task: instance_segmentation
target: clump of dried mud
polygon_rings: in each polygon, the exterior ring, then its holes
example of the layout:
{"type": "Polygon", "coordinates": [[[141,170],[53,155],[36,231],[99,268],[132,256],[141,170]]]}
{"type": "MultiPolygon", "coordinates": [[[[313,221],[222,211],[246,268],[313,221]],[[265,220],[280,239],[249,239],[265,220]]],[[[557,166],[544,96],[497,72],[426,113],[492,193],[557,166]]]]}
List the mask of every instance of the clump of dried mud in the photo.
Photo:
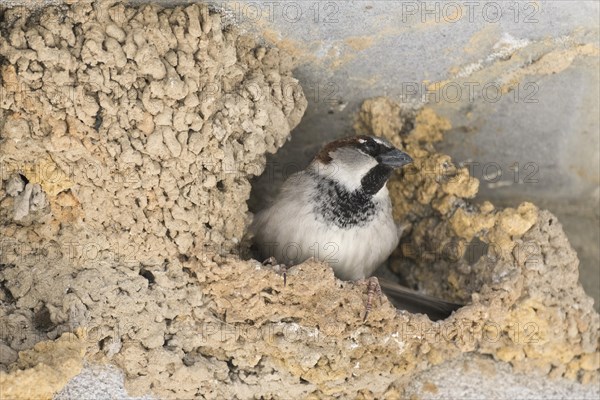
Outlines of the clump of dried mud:
{"type": "Polygon", "coordinates": [[[487,354],[527,371],[588,381],[598,378],[598,316],[577,281],[577,259],[555,217],[526,202],[515,209],[496,210],[489,202],[478,206],[467,200],[476,196],[478,182],[432,147],[450,125],[428,108],[413,112],[383,98],[366,101],[358,116],[357,131],[382,135],[408,150],[416,164],[390,183],[397,218],[412,225],[391,266],[410,284],[426,292],[467,304],[447,320],[433,323],[425,316],[396,311],[386,300],[363,322],[365,287],[336,280],[327,266],[309,261],[288,271],[288,287],[279,276],[256,261],[242,261],[233,253],[247,226],[248,178],[263,171],[265,153],[279,148],[303,114],[307,102],[290,72],[291,60],[276,49],[267,49],[221,25],[220,17],[197,5],[164,9],[148,6],[137,8],[104,2],[45,9],[34,15],[21,7],[3,11],[0,42],[1,88],[0,118],[2,173],[0,220],[2,239],[0,277],[1,381],[14,397],[28,398],[33,394],[19,390],[24,376],[39,383],[40,396],[47,396],[79,370],[84,351],[88,362],[111,362],[123,369],[130,394],[152,393],[161,398],[320,398],[324,396],[399,398],[414,373],[469,351],[487,354]],[[69,361],[64,370],[51,368],[59,350],[69,361]],[[477,247],[479,258],[468,256],[471,247],[477,247]]]}
{"type": "Polygon", "coordinates": [[[415,163],[389,184],[396,216],[399,220],[410,223],[410,231],[392,260],[392,269],[406,280],[408,284],[427,293],[467,304],[453,319],[461,321],[476,336],[470,347],[478,352],[491,355],[498,360],[510,362],[517,371],[535,372],[595,383],[599,377],[599,315],[593,310],[593,299],[586,295],[578,281],[578,259],[555,216],[527,202],[513,208],[497,209],[488,201],[478,204],[468,201],[477,195],[479,181],[469,175],[467,168],[454,165],[448,156],[436,152],[432,143],[441,140],[443,131],[450,128],[449,122],[426,107],[418,111],[407,110],[385,98],[366,100],[363,105],[356,124],[357,130],[384,136],[406,149],[415,159],[415,163]],[[398,134],[407,123],[415,128],[405,134],[398,134]]]}
{"type": "MultiPolygon", "coordinates": [[[[306,100],[298,83],[291,75],[292,59],[276,49],[259,46],[254,40],[222,25],[220,15],[201,5],[161,9],[154,6],[132,7],[105,1],[46,8],[36,12],[20,7],[2,10],[0,43],[1,221],[0,314],[3,372],[17,369],[17,352],[81,327],[88,331],[89,354],[103,354],[109,359],[128,351],[125,343],[132,340],[147,349],[146,361],[154,348],[168,348],[169,355],[184,352],[168,329],[173,320],[187,316],[202,320],[206,311],[199,284],[186,265],[192,261],[204,263],[235,251],[249,221],[246,203],[250,190],[249,179],[263,171],[266,153],[280,148],[305,111],[306,100]]],[[[149,391],[150,383],[165,378],[149,371],[146,386],[139,386],[139,391],[149,391]]],[[[164,361],[154,364],[161,374],[167,374],[164,361]]],[[[164,387],[156,393],[175,395],[164,387]]],[[[191,371],[178,356],[180,368],[191,371]]],[[[185,393],[176,382],[177,394],[185,393]]]]}
{"type": "Polygon", "coordinates": [[[52,398],[54,394],[64,387],[67,382],[76,375],[81,372],[86,348],[83,332],[79,330],[78,334],[66,333],[54,341],[46,341],[37,343],[31,350],[20,351],[14,372],[10,374],[0,373],[0,383],[2,398],[11,399],[19,398],[30,399],[47,399],[52,398]]]}

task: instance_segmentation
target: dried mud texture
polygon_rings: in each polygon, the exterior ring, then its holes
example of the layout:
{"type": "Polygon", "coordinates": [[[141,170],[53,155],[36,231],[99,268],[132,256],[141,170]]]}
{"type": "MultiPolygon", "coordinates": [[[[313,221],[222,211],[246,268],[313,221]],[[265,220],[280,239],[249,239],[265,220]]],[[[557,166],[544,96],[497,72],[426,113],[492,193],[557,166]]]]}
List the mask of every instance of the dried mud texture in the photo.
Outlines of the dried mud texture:
{"type": "Polygon", "coordinates": [[[55,393],[59,390],[73,377],[82,371],[86,346],[83,338],[71,333],[65,333],[58,340],[39,342],[30,350],[20,352],[18,360],[10,374],[0,370],[0,394],[3,399],[21,399],[25,400],[34,399],[51,399],[55,393]]]}
{"type": "Polygon", "coordinates": [[[512,364],[516,371],[533,372],[579,380],[585,383],[599,381],[599,338],[600,318],[593,308],[593,299],[586,295],[578,281],[578,259],[556,217],[530,203],[523,203],[515,208],[497,209],[488,201],[478,204],[468,201],[477,194],[478,181],[469,175],[467,168],[453,165],[449,157],[435,152],[433,143],[441,139],[441,133],[451,125],[427,107],[418,111],[406,110],[384,98],[376,98],[363,103],[356,126],[358,130],[385,136],[406,149],[416,162],[389,184],[396,218],[410,224],[410,233],[403,241],[392,262],[392,269],[410,285],[430,294],[467,304],[454,319],[461,318],[473,332],[475,339],[471,345],[474,350],[512,364]],[[392,133],[412,119],[415,127],[411,132],[401,136],[392,133]]]}
{"type": "Polygon", "coordinates": [[[0,218],[2,239],[0,275],[0,335],[4,387],[14,390],[21,376],[35,375],[40,391],[53,393],[68,375],[78,372],[81,348],[85,348],[87,362],[115,364],[124,371],[127,388],[132,395],[152,394],[159,398],[324,398],[400,398],[414,374],[467,352],[478,352],[511,362],[516,369],[590,381],[598,377],[598,317],[577,281],[577,260],[554,216],[526,203],[514,209],[496,210],[489,202],[478,206],[467,201],[477,194],[478,182],[432,147],[450,124],[429,109],[409,110],[382,98],[365,102],[359,117],[358,130],[385,136],[414,156],[416,164],[390,183],[397,217],[411,227],[391,266],[409,283],[429,293],[468,304],[445,321],[433,323],[425,316],[396,311],[385,299],[363,324],[365,285],[337,281],[328,266],[310,261],[289,270],[287,288],[279,275],[255,261],[241,261],[233,252],[248,222],[245,203],[249,194],[249,177],[263,171],[265,154],[281,145],[306,108],[306,100],[290,72],[291,60],[276,50],[257,47],[252,40],[220,26],[220,17],[197,5],[165,9],[148,6],[136,8],[105,2],[45,9],[34,15],[21,7],[3,11],[0,51],[2,101],[0,108],[2,175],[0,218]],[[65,332],[77,332],[69,369],[59,378],[42,365],[58,359],[65,332]],[[35,345],[41,358],[28,357],[35,345]],[[478,245],[479,259],[467,251],[478,245]]]}
{"type": "MultiPolygon", "coordinates": [[[[291,59],[275,49],[258,48],[252,39],[221,28],[220,16],[199,5],[160,10],[151,5],[138,9],[104,2],[74,5],[64,9],[50,7],[33,16],[23,8],[6,9],[2,20],[6,31],[0,40],[3,121],[2,154],[5,179],[16,180],[5,194],[3,208],[15,210],[11,218],[20,223],[45,222],[44,232],[36,232],[40,238],[62,238],[65,222],[78,234],[88,228],[103,235],[95,241],[99,252],[119,253],[112,245],[131,246],[121,253],[135,253],[135,260],[150,264],[204,250],[204,245],[218,246],[226,251],[236,247],[247,223],[245,200],[250,189],[247,177],[263,171],[265,152],[274,152],[288,138],[290,129],[298,123],[307,104],[300,87],[290,73],[291,59]],[[10,170],[23,174],[27,181],[19,183],[10,170]]],[[[73,255],[74,264],[86,258],[80,254],[73,255]]]]}
{"type": "MultiPolygon", "coordinates": [[[[249,220],[246,203],[250,190],[249,179],[263,171],[266,153],[279,149],[303,114],[307,103],[299,84],[291,75],[292,59],[275,48],[264,48],[232,28],[223,28],[220,15],[199,4],[164,9],[151,5],[132,7],[110,1],[46,7],[35,11],[21,7],[0,10],[0,160],[1,164],[0,213],[0,369],[11,372],[6,381],[18,386],[20,375],[17,353],[80,328],[87,332],[88,356],[92,361],[120,360],[128,377],[135,376],[124,354],[135,344],[144,350],[144,363],[151,366],[139,391],[149,391],[151,384],[162,397],[192,397],[201,385],[193,374],[201,368],[183,360],[185,353],[169,327],[175,319],[203,320],[203,302],[198,281],[186,264],[210,263],[236,251],[249,220]]],[[[56,379],[35,369],[40,391],[54,391],[56,379]]]]}
{"type": "Polygon", "coordinates": [[[540,377],[564,377],[583,382],[595,382],[598,374],[598,315],[577,281],[577,260],[554,216],[526,202],[514,209],[495,210],[489,202],[478,206],[467,201],[477,193],[477,181],[470,178],[466,170],[454,167],[448,157],[436,153],[430,139],[440,137],[449,124],[430,110],[407,111],[383,98],[365,102],[357,124],[358,130],[374,133],[388,120],[395,125],[389,138],[415,156],[414,170],[408,169],[391,183],[397,215],[412,226],[392,266],[410,284],[432,294],[467,304],[446,320],[434,323],[425,316],[395,310],[387,300],[373,310],[365,324],[362,319],[366,297],[365,285],[337,281],[329,267],[310,261],[288,270],[287,287],[280,276],[255,261],[242,261],[232,258],[211,265],[189,262],[189,274],[199,280],[206,303],[190,316],[181,314],[169,322],[166,344],[150,349],[136,341],[127,342],[113,359],[126,370],[130,393],[141,394],[150,386],[162,397],[183,396],[195,393],[210,398],[226,397],[231,398],[402,398],[419,372],[471,352],[511,363],[512,370],[540,377]],[[479,256],[468,255],[469,244],[479,256]]]}

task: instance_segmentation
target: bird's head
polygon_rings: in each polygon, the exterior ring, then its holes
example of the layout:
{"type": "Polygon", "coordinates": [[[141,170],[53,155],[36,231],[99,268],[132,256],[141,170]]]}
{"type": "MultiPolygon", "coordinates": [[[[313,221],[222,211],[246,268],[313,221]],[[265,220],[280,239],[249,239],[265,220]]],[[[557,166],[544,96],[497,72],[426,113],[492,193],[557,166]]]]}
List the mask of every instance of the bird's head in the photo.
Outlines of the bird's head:
{"type": "Polygon", "coordinates": [[[407,154],[396,148],[385,139],[373,136],[360,135],[336,140],[325,145],[316,156],[311,164],[310,168],[320,175],[336,181],[351,191],[362,188],[371,194],[375,194],[385,183],[394,170],[412,162],[412,158],[407,154]]]}

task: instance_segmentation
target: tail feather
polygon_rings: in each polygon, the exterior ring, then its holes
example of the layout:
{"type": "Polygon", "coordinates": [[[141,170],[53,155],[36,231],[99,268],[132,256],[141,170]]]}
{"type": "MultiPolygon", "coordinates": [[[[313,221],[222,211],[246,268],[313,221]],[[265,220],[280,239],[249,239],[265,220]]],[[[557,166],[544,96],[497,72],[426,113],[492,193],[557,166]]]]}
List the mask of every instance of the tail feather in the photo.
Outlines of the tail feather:
{"type": "Polygon", "coordinates": [[[379,278],[380,287],[396,308],[414,313],[426,314],[431,320],[435,321],[448,318],[452,313],[464,305],[449,302],[430,296],[422,294],[416,291],[409,289],[391,281],[379,278]]]}

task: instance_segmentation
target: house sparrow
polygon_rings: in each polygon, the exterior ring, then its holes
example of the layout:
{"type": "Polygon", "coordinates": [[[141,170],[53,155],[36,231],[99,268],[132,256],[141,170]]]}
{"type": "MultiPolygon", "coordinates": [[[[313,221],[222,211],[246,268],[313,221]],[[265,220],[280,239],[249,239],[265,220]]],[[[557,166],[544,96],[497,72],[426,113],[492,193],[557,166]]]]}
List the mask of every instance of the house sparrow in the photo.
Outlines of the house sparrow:
{"type": "MultiPolygon", "coordinates": [[[[327,144],[319,151],[307,168],[290,176],[284,183],[278,195],[270,206],[257,213],[249,229],[261,257],[274,259],[286,265],[296,265],[312,257],[330,265],[339,279],[351,281],[365,280],[384,262],[398,245],[403,230],[393,220],[391,202],[386,184],[393,171],[412,162],[411,157],[382,138],[362,135],[337,140],[327,144]]],[[[388,281],[384,287],[387,293],[395,294],[400,298],[398,307],[407,302],[411,311],[428,312],[427,305],[430,298],[406,302],[406,298],[423,296],[388,281]]],[[[382,293],[376,277],[368,281],[369,291],[365,320],[371,307],[373,293],[382,293]]],[[[435,316],[439,316],[439,304],[433,304],[435,316]]]]}

